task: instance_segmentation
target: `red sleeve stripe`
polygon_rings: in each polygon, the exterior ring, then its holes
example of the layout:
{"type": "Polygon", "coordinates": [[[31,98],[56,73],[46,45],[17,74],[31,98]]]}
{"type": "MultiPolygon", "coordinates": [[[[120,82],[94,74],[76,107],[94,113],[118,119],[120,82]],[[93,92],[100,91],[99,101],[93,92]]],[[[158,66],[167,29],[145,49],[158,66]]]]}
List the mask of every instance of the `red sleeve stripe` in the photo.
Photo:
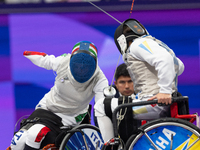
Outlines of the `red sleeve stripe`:
{"type": "Polygon", "coordinates": [[[50,131],[52,131],[47,127],[43,127],[38,134],[35,140],[35,142],[39,142],[38,143],[42,140],[45,135],[46,137],[46,134],[50,131]]]}
{"type": "Polygon", "coordinates": [[[37,55],[46,56],[46,53],[42,52],[38,52],[30,51],[24,51],[23,55],[26,56],[33,55],[37,55]]]}

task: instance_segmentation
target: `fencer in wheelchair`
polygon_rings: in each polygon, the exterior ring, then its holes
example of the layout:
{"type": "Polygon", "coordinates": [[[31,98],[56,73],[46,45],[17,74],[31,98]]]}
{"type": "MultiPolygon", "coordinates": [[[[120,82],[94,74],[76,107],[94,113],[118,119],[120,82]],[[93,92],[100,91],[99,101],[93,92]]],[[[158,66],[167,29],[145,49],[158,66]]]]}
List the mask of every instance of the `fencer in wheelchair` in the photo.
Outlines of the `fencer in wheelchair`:
{"type": "Polygon", "coordinates": [[[112,134],[111,138],[104,143],[102,150],[135,150],[139,149],[148,150],[154,150],[152,149],[161,150],[167,149],[174,150],[183,149],[197,150],[200,146],[200,133],[199,118],[198,114],[189,114],[188,100],[188,96],[182,96],[179,92],[177,96],[173,95],[172,100],[172,104],[170,105],[170,109],[169,114],[158,119],[154,119],[140,120],[134,119],[132,111],[132,107],[144,106],[148,105],[152,105],[154,106],[158,104],[158,100],[146,101],[136,100],[132,104],[132,98],[127,96],[117,98],[106,98],[104,101],[104,106],[106,115],[109,117],[113,124],[110,128],[111,132],[106,134],[112,134]],[[111,107],[111,102],[110,104],[106,102],[107,100],[114,101],[118,101],[119,105],[113,110],[111,107]],[[192,123],[196,120],[196,126],[192,123]]]}
{"type": "MultiPolygon", "coordinates": [[[[110,101],[111,110],[106,111],[105,107],[105,103],[104,99],[99,100],[95,105],[95,113],[102,136],[105,142],[108,141],[114,137],[113,126],[111,119],[107,116],[113,116],[110,115],[119,104],[128,103],[133,103],[139,101],[149,101],[157,99],[159,104],[166,104],[162,106],[157,104],[141,106],[130,108],[126,108],[119,112],[118,115],[123,121],[123,116],[128,113],[132,117],[136,120],[151,120],[169,116],[170,112],[170,105],[172,101],[172,97],[178,97],[177,83],[177,79],[179,75],[181,75],[184,70],[184,65],[180,59],[176,57],[172,49],[171,49],[165,44],[161,41],[151,36],[146,29],[138,20],[134,19],[126,19],[116,30],[114,36],[115,43],[120,53],[122,54],[124,62],[126,63],[128,71],[134,84],[134,88],[136,95],[132,95],[131,99],[123,97],[117,99],[112,97],[110,101]]],[[[124,128],[121,132],[125,134],[125,132],[131,132],[135,130],[132,130],[124,128]]]]}
{"type": "Polygon", "coordinates": [[[54,85],[51,89],[40,101],[36,107],[35,111],[26,119],[21,123],[21,128],[14,136],[8,149],[15,150],[32,150],[41,149],[44,145],[49,144],[55,144],[55,140],[61,131],[61,127],[66,126],[76,126],[80,124],[87,115],[89,104],[94,96],[96,102],[99,99],[104,97],[103,89],[108,86],[108,81],[104,74],[101,70],[98,65],[97,53],[97,49],[95,45],[88,41],[82,41],[75,44],[71,53],[72,54],[64,54],[60,56],[56,57],[53,55],[48,55],[45,53],[41,52],[25,51],[23,55],[27,58],[33,63],[38,66],[44,68],[48,70],[52,70],[56,72],[56,76],[54,85]]]}

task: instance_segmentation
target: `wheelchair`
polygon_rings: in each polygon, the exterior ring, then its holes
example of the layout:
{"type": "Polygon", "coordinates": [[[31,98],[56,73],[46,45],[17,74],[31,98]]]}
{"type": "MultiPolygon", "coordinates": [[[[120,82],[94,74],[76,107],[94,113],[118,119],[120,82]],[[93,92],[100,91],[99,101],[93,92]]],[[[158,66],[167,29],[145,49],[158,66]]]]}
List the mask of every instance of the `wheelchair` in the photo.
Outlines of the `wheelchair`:
{"type": "MultiPolygon", "coordinates": [[[[91,104],[88,111],[88,114],[81,123],[81,124],[74,127],[63,126],[62,125],[60,134],[55,137],[52,133],[47,136],[51,138],[50,139],[55,138],[54,142],[50,142],[53,141],[48,139],[50,138],[45,138],[41,144],[41,146],[40,150],[101,150],[102,147],[104,143],[103,139],[100,133],[100,131],[97,127],[90,124],[91,104]]],[[[22,118],[26,118],[30,115],[26,115],[22,117],[21,117],[16,124],[15,130],[16,130],[18,123],[22,118]]],[[[9,147],[5,150],[11,150],[11,148],[9,147]]]]}
{"type": "Polygon", "coordinates": [[[146,121],[142,121],[142,125],[138,128],[137,132],[131,135],[125,143],[123,141],[120,137],[118,132],[117,119],[117,115],[119,111],[123,108],[137,106],[154,104],[158,104],[158,100],[149,101],[145,101],[133,103],[123,104],[119,105],[114,111],[112,115],[113,126],[114,132],[114,138],[103,144],[102,150],[106,150],[110,149],[117,150],[171,150],[196,150],[200,149],[200,137],[199,118],[198,114],[189,114],[188,100],[188,96],[181,96],[172,98],[172,103],[170,106],[171,116],[154,120],[148,122],[146,121]],[[194,121],[197,121],[195,126],[194,121]]]}
{"type": "Polygon", "coordinates": [[[65,131],[60,147],[56,147],[55,144],[49,144],[43,147],[42,150],[107,150],[110,145],[112,150],[139,150],[137,149],[146,150],[196,150],[200,149],[200,135],[199,118],[198,114],[189,114],[188,97],[184,96],[179,97],[172,98],[172,104],[170,107],[171,113],[171,117],[167,117],[154,120],[147,122],[143,120],[141,125],[138,129],[136,133],[131,135],[125,144],[118,134],[117,117],[117,112],[123,108],[137,106],[154,104],[158,104],[158,100],[149,101],[145,101],[134,103],[122,104],[117,107],[114,111],[112,115],[113,126],[114,132],[114,138],[109,141],[105,143],[104,142],[98,128],[90,124],[82,124],[65,131]],[[196,125],[193,125],[194,121],[196,121],[196,125]]]}
{"type": "MultiPolygon", "coordinates": [[[[104,142],[99,130],[97,127],[90,124],[82,124],[70,129],[68,129],[65,133],[64,137],[59,147],[57,147],[55,143],[49,144],[42,146],[41,150],[101,150],[103,146],[104,142]]],[[[5,150],[11,150],[11,148],[9,147],[5,150]]]]}

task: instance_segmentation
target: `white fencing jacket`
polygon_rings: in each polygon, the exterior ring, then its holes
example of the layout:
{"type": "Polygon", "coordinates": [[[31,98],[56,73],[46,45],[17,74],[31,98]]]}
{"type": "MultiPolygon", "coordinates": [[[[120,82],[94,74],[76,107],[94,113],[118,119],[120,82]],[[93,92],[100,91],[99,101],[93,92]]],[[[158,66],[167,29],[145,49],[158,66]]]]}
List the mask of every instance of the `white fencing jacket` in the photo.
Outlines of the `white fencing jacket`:
{"type": "Polygon", "coordinates": [[[64,119],[68,116],[75,116],[87,112],[88,106],[91,101],[95,95],[95,102],[99,100],[100,98],[104,98],[103,91],[104,88],[108,86],[108,81],[104,74],[101,70],[97,63],[97,68],[91,79],[90,79],[84,83],[78,83],[73,77],[70,71],[69,61],[70,59],[71,54],[66,54],[56,57],[53,55],[45,55],[45,56],[37,52],[26,55],[24,52],[24,56],[29,59],[36,65],[40,67],[44,68],[48,70],[53,70],[56,72],[57,76],[56,76],[54,85],[50,90],[37,105],[36,108],[42,108],[47,109],[53,112],[64,119]]]}

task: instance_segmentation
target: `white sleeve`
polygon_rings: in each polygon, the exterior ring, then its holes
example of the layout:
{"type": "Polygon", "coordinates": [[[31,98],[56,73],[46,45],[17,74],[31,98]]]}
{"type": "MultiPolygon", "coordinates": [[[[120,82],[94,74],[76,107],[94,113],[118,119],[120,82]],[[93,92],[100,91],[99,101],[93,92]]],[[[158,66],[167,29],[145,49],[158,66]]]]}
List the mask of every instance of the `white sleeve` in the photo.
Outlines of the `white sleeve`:
{"type": "MultiPolygon", "coordinates": [[[[104,108],[104,98],[101,99],[100,98],[94,106],[95,114],[95,115],[97,118],[97,120],[99,127],[100,130],[104,141],[105,142],[109,140],[114,137],[113,125],[111,119],[107,116],[106,116],[104,108]]],[[[111,101],[111,106],[112,112],[118,105],[118,98],[113,98],[111,101]]]]}
{"type": "Polygon", "coordinates": [[[185,68],[184,64],[183,63],[179,58],[177,58],[179,66],[178,76],[182,74],[185,68]]]}
{"type": "Polygon", "coordinates": [[[114,137],[114,133],[113,126],[112,122],[110,118],[106,116],[100,116],[102,117],[97,117],[97,120],[99,127],[101,133],[105,144],[106,141],[107,142],[114,137]]]}
{"type": "Polygon", "coordinates": [[[32,63],[40,67],[44,68],[48,70],[52,70],[56,71],[59,65],[61,60],[64,56],[60,56],[56,57],[53,55],[48,55],[42,56],[44,55],[39,55],[33,54],[35,55],[29,54],[31,55],[23,55],[30,60],[31,60],[32,63]]]}
{"type": "Polygon", "coordinates": [[[138,43],[138,42],[132,44],[130,48],[130,53],[133,57],[142,61],[146,62],[152,66],[154,66],[156,71],[158,71],[158,75],[157,75],[159,79],[157,84],[160,88],[160,93],[167,93],[171,94],[172,92],[172,88],[171,90],[173,80],[175,76],[175,70],[174,66],[173,57],[166,49],[162,47],[156,42],[152,40],[146,39],[148,40],[143,40],[143,41],[138,43]]]}
{"type": "Polygon", "coordinates": [[[95,104],[99,99],[104,98],[105,98],[103,91],[104,88],[109,86],[108,81],[105,77],[101,79],[100,79],[95,86],[93,90],[95,94],[95,104]]]}

